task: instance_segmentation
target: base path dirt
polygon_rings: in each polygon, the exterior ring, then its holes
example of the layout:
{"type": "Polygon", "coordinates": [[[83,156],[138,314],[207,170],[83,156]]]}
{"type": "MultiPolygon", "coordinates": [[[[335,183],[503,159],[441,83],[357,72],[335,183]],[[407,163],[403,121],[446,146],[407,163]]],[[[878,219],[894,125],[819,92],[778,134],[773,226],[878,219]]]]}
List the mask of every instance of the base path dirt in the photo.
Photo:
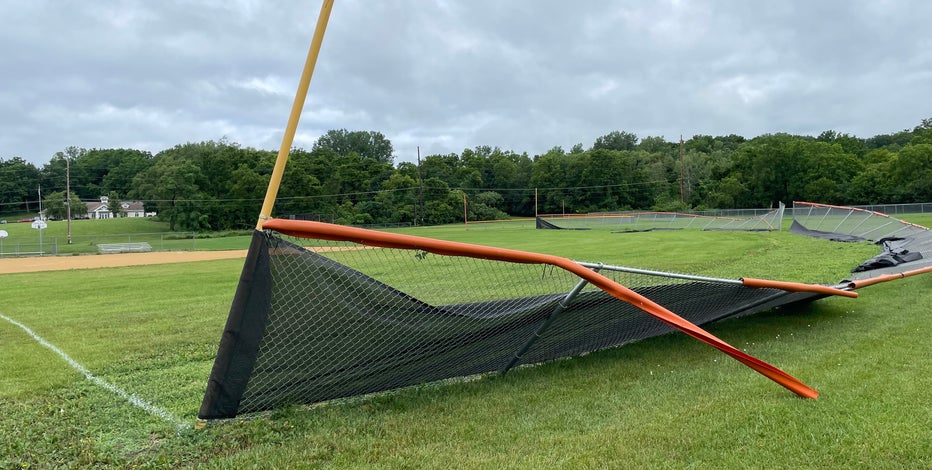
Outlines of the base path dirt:
{"type": "Polygon", "coordinates": [[[246,250],[222,251],[158,252],[69,256],[25,257],[21,258],[0,258],[0,274],[63,270],[86,269],[143,265],[176,263],[225,259],[245,258],[246,250]]]}

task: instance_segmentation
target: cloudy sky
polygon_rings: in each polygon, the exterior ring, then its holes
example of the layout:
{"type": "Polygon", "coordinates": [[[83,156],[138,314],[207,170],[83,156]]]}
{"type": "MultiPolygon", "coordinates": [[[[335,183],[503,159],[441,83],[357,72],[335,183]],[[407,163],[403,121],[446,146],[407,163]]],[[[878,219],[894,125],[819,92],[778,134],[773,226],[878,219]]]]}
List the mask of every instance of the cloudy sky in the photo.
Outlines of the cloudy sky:
{"type": "MultiPolygon", "coordinates": [[[[418,145],[423,155],[456,152],[483,144],[535,155],[556,146],[589,145],[599,136],[616,129],[675,140],[697,134],[754,136],[775,131],[816,135],[827,128],[864,137],[911,128],[932,114],[932,1],[706,1],[404,0],[336,0],[295,143],[307,149],[327,129],[372,130],[384,133],[394,144],[396,161],[414,161],[418,145]]],[[[68,146],[91,148],[129,147],[157,152],[183,142],[225,139],[247,146],[277,151],[322,0],[59,0],[1,1],[0,6],[0,158],[20,157],[40,165],[68,146]]]]}

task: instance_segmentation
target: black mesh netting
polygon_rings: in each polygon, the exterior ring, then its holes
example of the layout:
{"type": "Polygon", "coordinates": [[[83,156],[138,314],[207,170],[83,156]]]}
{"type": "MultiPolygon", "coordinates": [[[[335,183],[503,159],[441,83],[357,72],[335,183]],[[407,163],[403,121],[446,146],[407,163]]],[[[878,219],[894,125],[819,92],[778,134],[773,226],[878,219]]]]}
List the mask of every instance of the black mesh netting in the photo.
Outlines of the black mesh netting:
{"type": "MultiPolygon", "coordinates": [[[[670,332],[669,327],[635,307],[588,285],[571,298],[567,296],[581,280],[571,273],[549,266],[435,255],[415,250],[371,248],[344,242],[313,241],[315,248],[306,249],[273,235],[256,232],[253,249],[259,251],[247,261],[199,416],[204,419],[225,418],[295,403],[312,403],[492,371],[586,353],[670,332]]],[[[604,274],[696,324],[754,312],[797,301],[815,298],[818,294],[790,294],[776,289],[752,289],[733,283],[689,280],[602,270],[604,274]]]]}

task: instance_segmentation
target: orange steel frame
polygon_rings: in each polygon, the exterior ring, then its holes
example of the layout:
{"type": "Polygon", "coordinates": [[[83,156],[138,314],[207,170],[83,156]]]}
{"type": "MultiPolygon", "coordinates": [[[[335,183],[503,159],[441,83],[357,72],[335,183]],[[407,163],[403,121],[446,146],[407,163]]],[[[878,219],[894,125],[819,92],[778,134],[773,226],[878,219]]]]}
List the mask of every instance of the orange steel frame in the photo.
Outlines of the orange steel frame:
{"type": "Polygon", "coordinates": [[[851,289],[857,289],[880,283],[913,276],[919,274],[932,273],[932,266],[927,266],[929,267],[920,268],[900,273],[889,274],[863,280],[849,281],[847,286],[851,289]]]}
{"type": "MultiPolygon", "coordinates": [[[[647,298],[590,269],[563,257],[536,253],[369,230],[310,221],[271,219],[262,224],[263,229],[270,230],[295,237],[354,242],[366,246],[415,250],[420,250],[440,255],[466,257],[526,264],[545,264],[561,268],[574,274],[611,295],[640,309],[668,325],[712,346],[802,397],[817,399],[818,392],[794,377],[771,365],[743,352],[647,298]]],[[[857,293],[819,285],[772,281],[746,278],[741,281],[750,288],[773,288],[788,291],[817,293],[850,297],[856,297],[857,293]]]]}

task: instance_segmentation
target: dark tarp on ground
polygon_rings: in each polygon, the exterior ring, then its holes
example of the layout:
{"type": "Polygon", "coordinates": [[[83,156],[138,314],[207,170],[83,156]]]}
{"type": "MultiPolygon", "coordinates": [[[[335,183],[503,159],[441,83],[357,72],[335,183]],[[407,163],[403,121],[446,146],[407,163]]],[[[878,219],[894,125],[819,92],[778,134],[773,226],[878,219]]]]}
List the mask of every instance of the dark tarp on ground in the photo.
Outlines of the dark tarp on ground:
{"type": "Polygon", "coordinates": [[[790,232],[795,234],[818,238],[834,241],[845,242],[853,242],[866,241],[866,239],[858,236],[847,234],[823,231],[815,230],[811,230],[805,227],[796,220],[794,220],[789,230],[790,232]]]}
{"type": "Polygon", "coordinates": [[[571,228],[561,227],[554,224],[541,218],[542,217],[536,217],[536,229],[544,229],[567,230],[589,230],[589,228],[571,228]]]}
{"type": "Polygon", "coordinates": [[[866,261],[852,270],[852,273],[862,272],[896,266],[907,263],[923,259],[923,255],[918,252],[911,251],[908,247],[912,244],[914,240],[910,238],[900,238],[893,237],[889,238],[884,238],[874,243],[882,247],[882,253],[866,261]]]}
{"type": "Polygon", "coordinates": [[[657,231],[672,231],[683,230],[682,228],[674,227],[657,227],[659,228],[636,229],[616,231],[610,233],[639,233],[657,231]]]}
{"type": "MultiPolygon", "coordinates": [[[[903,223],[903,225],[895,225],[893,230],[879,231],[872,231],[883,237],[873,242],[881,247],[882,252],[876,256],[862,263],[850,272],[859,274],[862,278],[885,274],[904,272],[930,263],[924,262],[916,263],[923,259],[932,258],[932,232],[922,227],[903,223]],[[905,231],[909,236],[900,236],[884,235],[898,232],[903,233],[904,226],[910,229],[905,231]]],[[[798,221],[794,219],[790,229],[792,233],[834,241],[851,242],[874,240],[851,234],[808,229],[798,221]]]]}

